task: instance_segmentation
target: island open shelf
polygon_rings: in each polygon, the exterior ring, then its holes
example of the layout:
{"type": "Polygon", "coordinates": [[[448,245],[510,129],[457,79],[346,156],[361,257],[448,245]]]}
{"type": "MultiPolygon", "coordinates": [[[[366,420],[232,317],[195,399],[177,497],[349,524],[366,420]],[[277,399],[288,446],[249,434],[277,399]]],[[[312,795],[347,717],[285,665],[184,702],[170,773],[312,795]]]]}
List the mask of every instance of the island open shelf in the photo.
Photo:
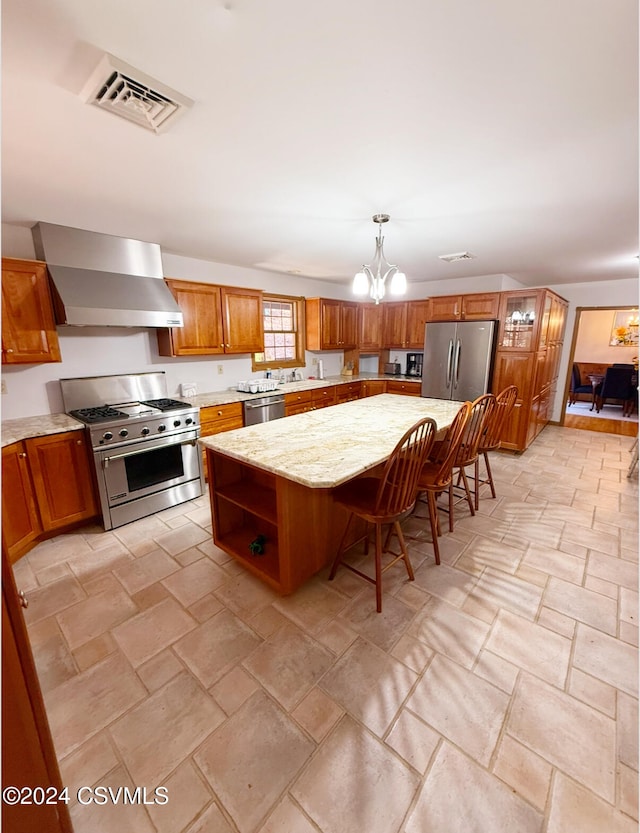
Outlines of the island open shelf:
{"type": "Polygon", "coordinates": [[[331,489],[312,489],[258,469],[207,448],[214,542],[238,560],[250,571],[282,594],[289,594],[333,559],[347,519],[346,513],[334,503],[331,489]],[[264,536],[264,553],[258,554],[251,553],[250,544],[260,535],[264,536]]]}
{"type": "Polygon", "coordinates": [[[215,483],[217,487],[211,489],[213,523],[216,531],[214,537],[217,544],[238,559],[250,570],[276,588],[280,590],[280,559],[278,535],[275,477],[268,473],[220,455],[211,455],[207,457],[211,484],[215,483]],[[253,542],[259,542],[259,551],[252,550],[253,542]]]}

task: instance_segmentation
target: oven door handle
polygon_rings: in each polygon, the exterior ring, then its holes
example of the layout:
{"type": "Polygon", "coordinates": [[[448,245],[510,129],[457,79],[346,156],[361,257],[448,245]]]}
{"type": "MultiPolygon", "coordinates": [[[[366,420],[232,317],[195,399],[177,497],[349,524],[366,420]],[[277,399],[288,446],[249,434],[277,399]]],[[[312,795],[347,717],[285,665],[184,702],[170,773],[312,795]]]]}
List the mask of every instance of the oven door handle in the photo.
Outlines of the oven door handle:
{"type": "MultiPolygon", "coordinates": [[[[148,447],[144,449],[135,450],[116,455],[106,456],[102,458],[102,468],[107,469],[111,461],[122,459],[142,454],[149,453],[150,449],[148,447]]],[[[175,443],[182,446],[185,445],[197,446],[197,438],[179,443],[175,443]]],[[[159,448],[167,447],[168,443],[161,446],[156,446],[159,448]]]]}

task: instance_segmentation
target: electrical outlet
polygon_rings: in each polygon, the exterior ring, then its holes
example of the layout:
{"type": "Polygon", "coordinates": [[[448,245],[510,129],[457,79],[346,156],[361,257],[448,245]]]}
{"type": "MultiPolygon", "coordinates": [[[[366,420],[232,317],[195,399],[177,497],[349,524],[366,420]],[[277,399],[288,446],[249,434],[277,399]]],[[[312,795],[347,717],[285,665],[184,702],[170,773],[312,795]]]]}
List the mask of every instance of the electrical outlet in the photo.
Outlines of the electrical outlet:
{"type": "Polygon", "coordinates": [[[312,366],[317,366],[318,362],[318,360],[315,356],[312,360],[312,366]]]}
{"type": "Polygon", "coordinates": [[[7,392],[6,382],[3,378],[0,382],[0,393],[2,394],[6,394],[7,392]]]}
{"type": "Polygon", "coordinates": [[[219,375],[223,375],[224,371],[224,367],[222,364],[218,364],[217,367],[218,376],[219,375]]]}

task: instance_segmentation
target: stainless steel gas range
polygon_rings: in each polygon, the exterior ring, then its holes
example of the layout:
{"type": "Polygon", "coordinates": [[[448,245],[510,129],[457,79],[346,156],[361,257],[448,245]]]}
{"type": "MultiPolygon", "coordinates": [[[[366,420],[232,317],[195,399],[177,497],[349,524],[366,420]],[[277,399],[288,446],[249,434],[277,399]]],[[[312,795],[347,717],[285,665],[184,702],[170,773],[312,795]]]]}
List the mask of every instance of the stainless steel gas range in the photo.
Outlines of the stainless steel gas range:
{"type": "Polygon", "coordinates": [[[198,409],[186,403],[168,398],[165,372],[62,379],[61,385],[64,406],[67,413],[85,423],[93,452],[102,512],[105,529],[111,529],[202,495],[204,490],[204,479],[198,441],[200,430],[198,409]]]}

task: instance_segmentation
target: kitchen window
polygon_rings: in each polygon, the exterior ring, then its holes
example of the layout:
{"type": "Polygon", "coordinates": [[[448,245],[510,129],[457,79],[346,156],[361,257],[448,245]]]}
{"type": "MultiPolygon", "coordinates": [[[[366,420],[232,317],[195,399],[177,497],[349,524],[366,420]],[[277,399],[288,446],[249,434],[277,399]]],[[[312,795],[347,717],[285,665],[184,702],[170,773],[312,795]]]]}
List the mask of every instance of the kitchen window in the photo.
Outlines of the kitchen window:
{"type": "Polygon", "coordinates": [[[253,354],[252,368],[254,371],[292,367],[300,367],[305,365],[304,347],[304,298],[300,297],[273,295],[263,295],[264,352],[253,354]]]}

